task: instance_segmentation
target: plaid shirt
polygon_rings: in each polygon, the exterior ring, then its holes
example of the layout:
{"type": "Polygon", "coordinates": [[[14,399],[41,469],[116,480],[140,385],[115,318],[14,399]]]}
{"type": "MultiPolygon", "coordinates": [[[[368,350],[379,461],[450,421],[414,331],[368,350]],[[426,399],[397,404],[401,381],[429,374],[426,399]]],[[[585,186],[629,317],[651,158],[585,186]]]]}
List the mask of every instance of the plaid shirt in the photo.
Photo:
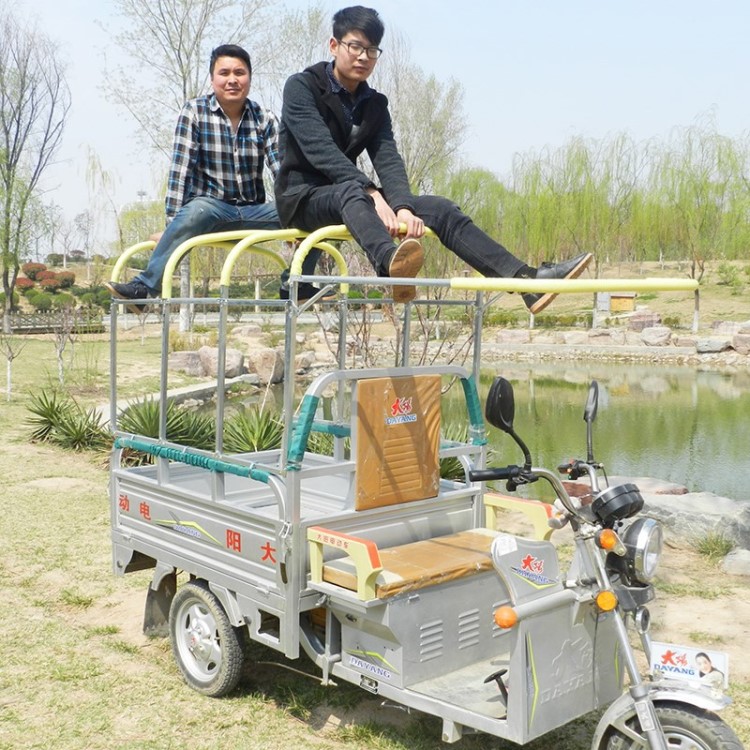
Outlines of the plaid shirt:
{"type": "Polygon", "coordinates": [[[194,197],[205,196],[240,205],[265,203],[266,197],[263,181],[263,158],[275,178],[280,164],[278,146],[278,121],[272,113],[248,99],[237,133],[233,133],[230,121],[217,102],[215,95],[211,94],[186,102],[180,114],[176,128],[165,203],[167,222],[171,221],[182,206],[194,197]]]}

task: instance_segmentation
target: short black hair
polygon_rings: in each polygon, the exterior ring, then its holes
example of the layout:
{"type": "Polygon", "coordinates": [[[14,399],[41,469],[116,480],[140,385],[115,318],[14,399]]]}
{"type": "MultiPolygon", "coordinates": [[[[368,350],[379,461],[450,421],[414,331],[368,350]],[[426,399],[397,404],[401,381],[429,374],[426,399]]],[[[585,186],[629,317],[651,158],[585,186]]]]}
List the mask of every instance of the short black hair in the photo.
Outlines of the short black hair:
{"type": "Polygon", "coordinates": [[[369,41],[376,45],[380,44],[384,34],[384,26],[376,10],[362,6],[351,6],[338,11],[333,15],[333,37],[339,41],[348,33],[352,31],[361,31],[369,41]]]}
{"type": "Polygon", "coordinates": [[[252,67],[250,57],[247,51],[239,45],[233,44],[224,44],[218,46],[212,50],[210,59],[209,72],[212,76],[217,59],[220,57],[230,57],[240,59],[246,64],[249,74],[252,75],[252,67]]]}

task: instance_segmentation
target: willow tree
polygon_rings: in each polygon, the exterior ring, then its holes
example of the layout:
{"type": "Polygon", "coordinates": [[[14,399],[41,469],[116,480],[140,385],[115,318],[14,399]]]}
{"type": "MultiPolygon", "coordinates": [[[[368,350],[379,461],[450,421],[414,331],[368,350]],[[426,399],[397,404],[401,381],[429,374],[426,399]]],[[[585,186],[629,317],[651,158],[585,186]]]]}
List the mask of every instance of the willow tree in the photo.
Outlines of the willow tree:
{"type": "Polygon", "coordinates": [[[35,201],[41,179],[60,145],[65,122],[70,105],[70,96],[65,77],[65,69],[58,56],[58,49],[46,36],[33,26],[25,26],[6,9],[0,12],[0,254],[5,305],[3,312],[3,331],[10,332],[9,313],[11,309],[14,289],[23,256],[29,252],[29,240],[36,230],[33,225],[35,201]]]}

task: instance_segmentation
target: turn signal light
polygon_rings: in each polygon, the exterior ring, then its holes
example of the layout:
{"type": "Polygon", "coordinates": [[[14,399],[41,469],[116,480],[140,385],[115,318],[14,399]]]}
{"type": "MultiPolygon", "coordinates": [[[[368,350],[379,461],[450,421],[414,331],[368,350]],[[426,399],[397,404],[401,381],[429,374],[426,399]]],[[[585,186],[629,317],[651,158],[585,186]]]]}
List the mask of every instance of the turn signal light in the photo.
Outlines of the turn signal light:
{"type": "Polygon", "coordinates": [[[604,529],[599,531],[596,537],[597,546],[606,551],[610,551],[620,556],[625,555],[626,549],[619,537],[612,529],[604,529]]]}
{"type": "Polygon", "coordinates": [[[515,610],[509,606],[502,606],[494,611],[494,620],[498,627],[505,629],[511,628],[515,626],[518,620],[518,616],[515,610]]]}
{"type": "Polygon", "coordinates": [[[617,597],[613,591],[609,590],[603,590],[598,592],[595,598],[596,605],[598,606],[601,611],[608,612],[613,610],[617,607],[618,601],[617,597]]]}

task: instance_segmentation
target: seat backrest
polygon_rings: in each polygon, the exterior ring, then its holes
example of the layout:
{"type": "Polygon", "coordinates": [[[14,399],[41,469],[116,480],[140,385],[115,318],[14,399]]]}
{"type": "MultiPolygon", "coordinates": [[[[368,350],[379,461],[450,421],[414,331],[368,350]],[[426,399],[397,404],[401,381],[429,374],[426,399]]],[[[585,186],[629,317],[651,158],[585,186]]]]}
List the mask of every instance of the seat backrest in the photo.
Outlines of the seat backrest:
{"type": "Polygon", "coordinates": [[[355,509],[362,510],[433,497],[438,493],[440,476],[439,469],[440,409],[441,379],[439,375],[408,375],[406,376],[370,378],[357,381],[354,401],[352,453],[356,460],[355,509]]]}

